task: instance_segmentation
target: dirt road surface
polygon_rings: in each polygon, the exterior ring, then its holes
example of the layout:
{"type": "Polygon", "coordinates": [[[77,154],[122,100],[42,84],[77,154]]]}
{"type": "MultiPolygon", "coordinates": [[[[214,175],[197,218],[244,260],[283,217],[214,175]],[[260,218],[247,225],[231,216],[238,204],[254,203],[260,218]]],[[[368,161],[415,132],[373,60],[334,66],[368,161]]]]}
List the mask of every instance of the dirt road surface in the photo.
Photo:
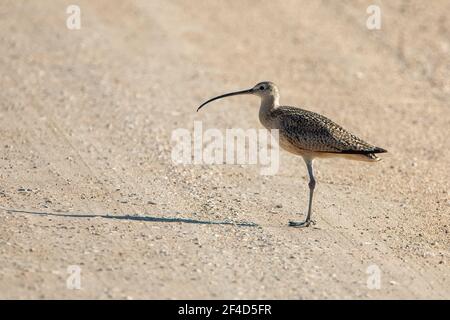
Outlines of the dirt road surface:
{"type": "Polygon", "coordinates": [[[450,122],[450,1],[374,1],[381,7],[381,30],[368,30],[366,9],[373,1],[98,1],[76,1],[81,10],[81,30],[69,30],[66,26],[68,1],[2,1],[0,5],[0,134],[0,298],[107,298],[130,299],[153,298],[284,298],[288,299],[327,298],[450,298],[450,155],[448,142],[450,122]],[[300,220],[307,207],[307,173],[302,159],[282,152],[279,173],[272,176],[263,176],[256,165],[173,165],[171,158],[173,129],[192,129],[195,121],[202,121],[204,128],[259,128],[257,97],[235,97],[210,105],[199,113],[194,112],[201,101],[221,93],[248,88],[263,80],[271,80],[280,86],[282,104],[299,106],[324,114],[364,139],[389,150],[381,163],[373,164],[332,159],[316,162],[317,185],[313,217],[318,223],[310,229],[288,228],[288,220],[300,220]],[[73,290],[74,271],[79,271],[81,290],[73,290]]]}

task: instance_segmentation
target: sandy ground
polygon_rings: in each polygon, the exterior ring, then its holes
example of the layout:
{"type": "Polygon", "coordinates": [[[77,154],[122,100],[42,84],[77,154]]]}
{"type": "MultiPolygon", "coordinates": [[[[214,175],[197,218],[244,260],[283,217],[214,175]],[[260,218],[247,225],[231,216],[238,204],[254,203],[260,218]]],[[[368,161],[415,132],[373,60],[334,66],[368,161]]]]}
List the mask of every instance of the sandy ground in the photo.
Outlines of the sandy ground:
{"type": "Polygon", "coordinates": [[[382,30],[366,29],[367,7],[372,1],[135,1],[76,1],[81,8],[82,30],[66,29],[66,1],[2,1],[0,5],[0,135],[0,298],[128,298],[288,298],[450,298],[450,204],[449,200],[450,54],[450,1],[379,1],[382,11],[382,30]],[[258,166],[208,165],[174,166],[171,161],[171,132],[179,127],[192,130],[194,121],[203,121],[204,128],[259,128],[257,97],[236,97],[213,104],[199,114],[194,112],[199,103],[217,94],[250,87],[262,80],[271,80],[280,86],[283,104],[300,106],[324,114],[366,140],[389,150],[382,163],[372,164],[329,159],[316,162],[318,184],[314,208],[315,228],[299,229],[287,227],[288,220],[299,220],[307,205],[307,175],[302,159],[283,152],[278,175],[260,176],[258,166]],[[81,267],[81,290],[67,289],[68,266],[81,267]],[[379,268],[381,283],[379,290],[366,286],[371,268],[379,268]]]}

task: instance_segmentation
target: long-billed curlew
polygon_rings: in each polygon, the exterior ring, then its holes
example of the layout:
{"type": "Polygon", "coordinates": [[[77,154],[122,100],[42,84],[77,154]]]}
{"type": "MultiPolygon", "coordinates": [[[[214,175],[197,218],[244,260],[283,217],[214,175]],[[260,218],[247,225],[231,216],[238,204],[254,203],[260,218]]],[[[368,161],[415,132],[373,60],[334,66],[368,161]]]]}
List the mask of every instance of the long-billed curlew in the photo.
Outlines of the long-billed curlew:
{"type": "Polygon", "coordinates": [[[303,157],[306,164],[309,176],[309,203],[307,216],[305,222],[298,222],[290,221],[288,225],[296,227],[307,227],[311,224],[312,202],[316,183],[313,172],[313,162],[314,158],[337,157],[343,157],[354,160],[374,162],[381,160],[375,154],[387,152],[386,150],[369,144],[349,132],[329,119],[319,114],[299,108],[287,106],[280,106],[279,101],[280,96],[277,86],[271,82],[262,82],[250,89],[229,93],[212,98],[198,107],[197,111],[210,102],[222,98],[236,95],[251,94],[259,96],[262,100],[259,112],[259,118],[262,124],[268,129],[278,129],[280,139],[279,143],[282,148],[292,153],[303,157]]]}

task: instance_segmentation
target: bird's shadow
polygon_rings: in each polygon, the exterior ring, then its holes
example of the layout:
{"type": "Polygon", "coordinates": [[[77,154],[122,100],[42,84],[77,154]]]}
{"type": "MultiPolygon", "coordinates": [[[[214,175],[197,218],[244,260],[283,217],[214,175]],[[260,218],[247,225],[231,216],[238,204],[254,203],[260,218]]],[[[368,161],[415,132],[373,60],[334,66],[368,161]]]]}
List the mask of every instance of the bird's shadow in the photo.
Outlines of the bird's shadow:
{"type": "Polygon", "coordinates": [[[191,219],[187,218],[169,217],[140,216],[127,215],[91,214],[78,213],[64,212],[45,212],[15,209],[1,208],[5,211],[11,213],[21,213],[44,216],[60,217],[75,218],[101,218],[119,220],[128,220],[135,221],[154,222],[177,223],[199,224],[210,225],[229,225],[241,227],[257,227],[258,225],[254,223],[248,222],[217,221],[191,219]]]}

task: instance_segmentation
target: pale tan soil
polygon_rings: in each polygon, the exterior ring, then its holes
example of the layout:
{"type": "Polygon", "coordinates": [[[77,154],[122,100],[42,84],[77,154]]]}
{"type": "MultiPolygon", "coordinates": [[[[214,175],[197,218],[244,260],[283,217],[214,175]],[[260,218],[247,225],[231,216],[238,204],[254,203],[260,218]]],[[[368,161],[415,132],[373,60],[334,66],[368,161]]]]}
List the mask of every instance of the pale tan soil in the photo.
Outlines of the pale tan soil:
{"type": "Polygon", "coordinates": [[[373,1],[77,1],[82,11],[82,29],[74,32],[65,27],[67,1],[2,1],[0,5],[0,134],[0,298],[440,298],[450,298],[450,204],[449,199],[450,55],[450,1],[382,1],[382,29],[376,32],[365,28],[366,8],[373,1]],[[230,98],[209,106],[198,115],[194,110],[203,100],[224,92],[247,88],[262,80],[275,81],[281,89],[282,103],[300,106],[324,114],[366,140],[389,150],[382,163],[372,164],[331,159],[319,161],[316,165],[318,183],[314,211],[317,226],[309,229],[290,229],[286,223],[304,213],[308,202],[306,169],[301,159],[283,152],[280,171],[276,176],[260,176],[258,166],[173,166],[170,158],[172,129],[193,127],[193,121],[202,120],[205,128],[259,128],[257,97],[230,98]],[[66,289],[67,266],[78,265],[82,268],[82,290],[66,289]],[[381,290],[368,290],[366,267],[376,264],[381,270],[381,290]],[[247,222],[258,226],[232,225],[220,222],[247,222]]]}

